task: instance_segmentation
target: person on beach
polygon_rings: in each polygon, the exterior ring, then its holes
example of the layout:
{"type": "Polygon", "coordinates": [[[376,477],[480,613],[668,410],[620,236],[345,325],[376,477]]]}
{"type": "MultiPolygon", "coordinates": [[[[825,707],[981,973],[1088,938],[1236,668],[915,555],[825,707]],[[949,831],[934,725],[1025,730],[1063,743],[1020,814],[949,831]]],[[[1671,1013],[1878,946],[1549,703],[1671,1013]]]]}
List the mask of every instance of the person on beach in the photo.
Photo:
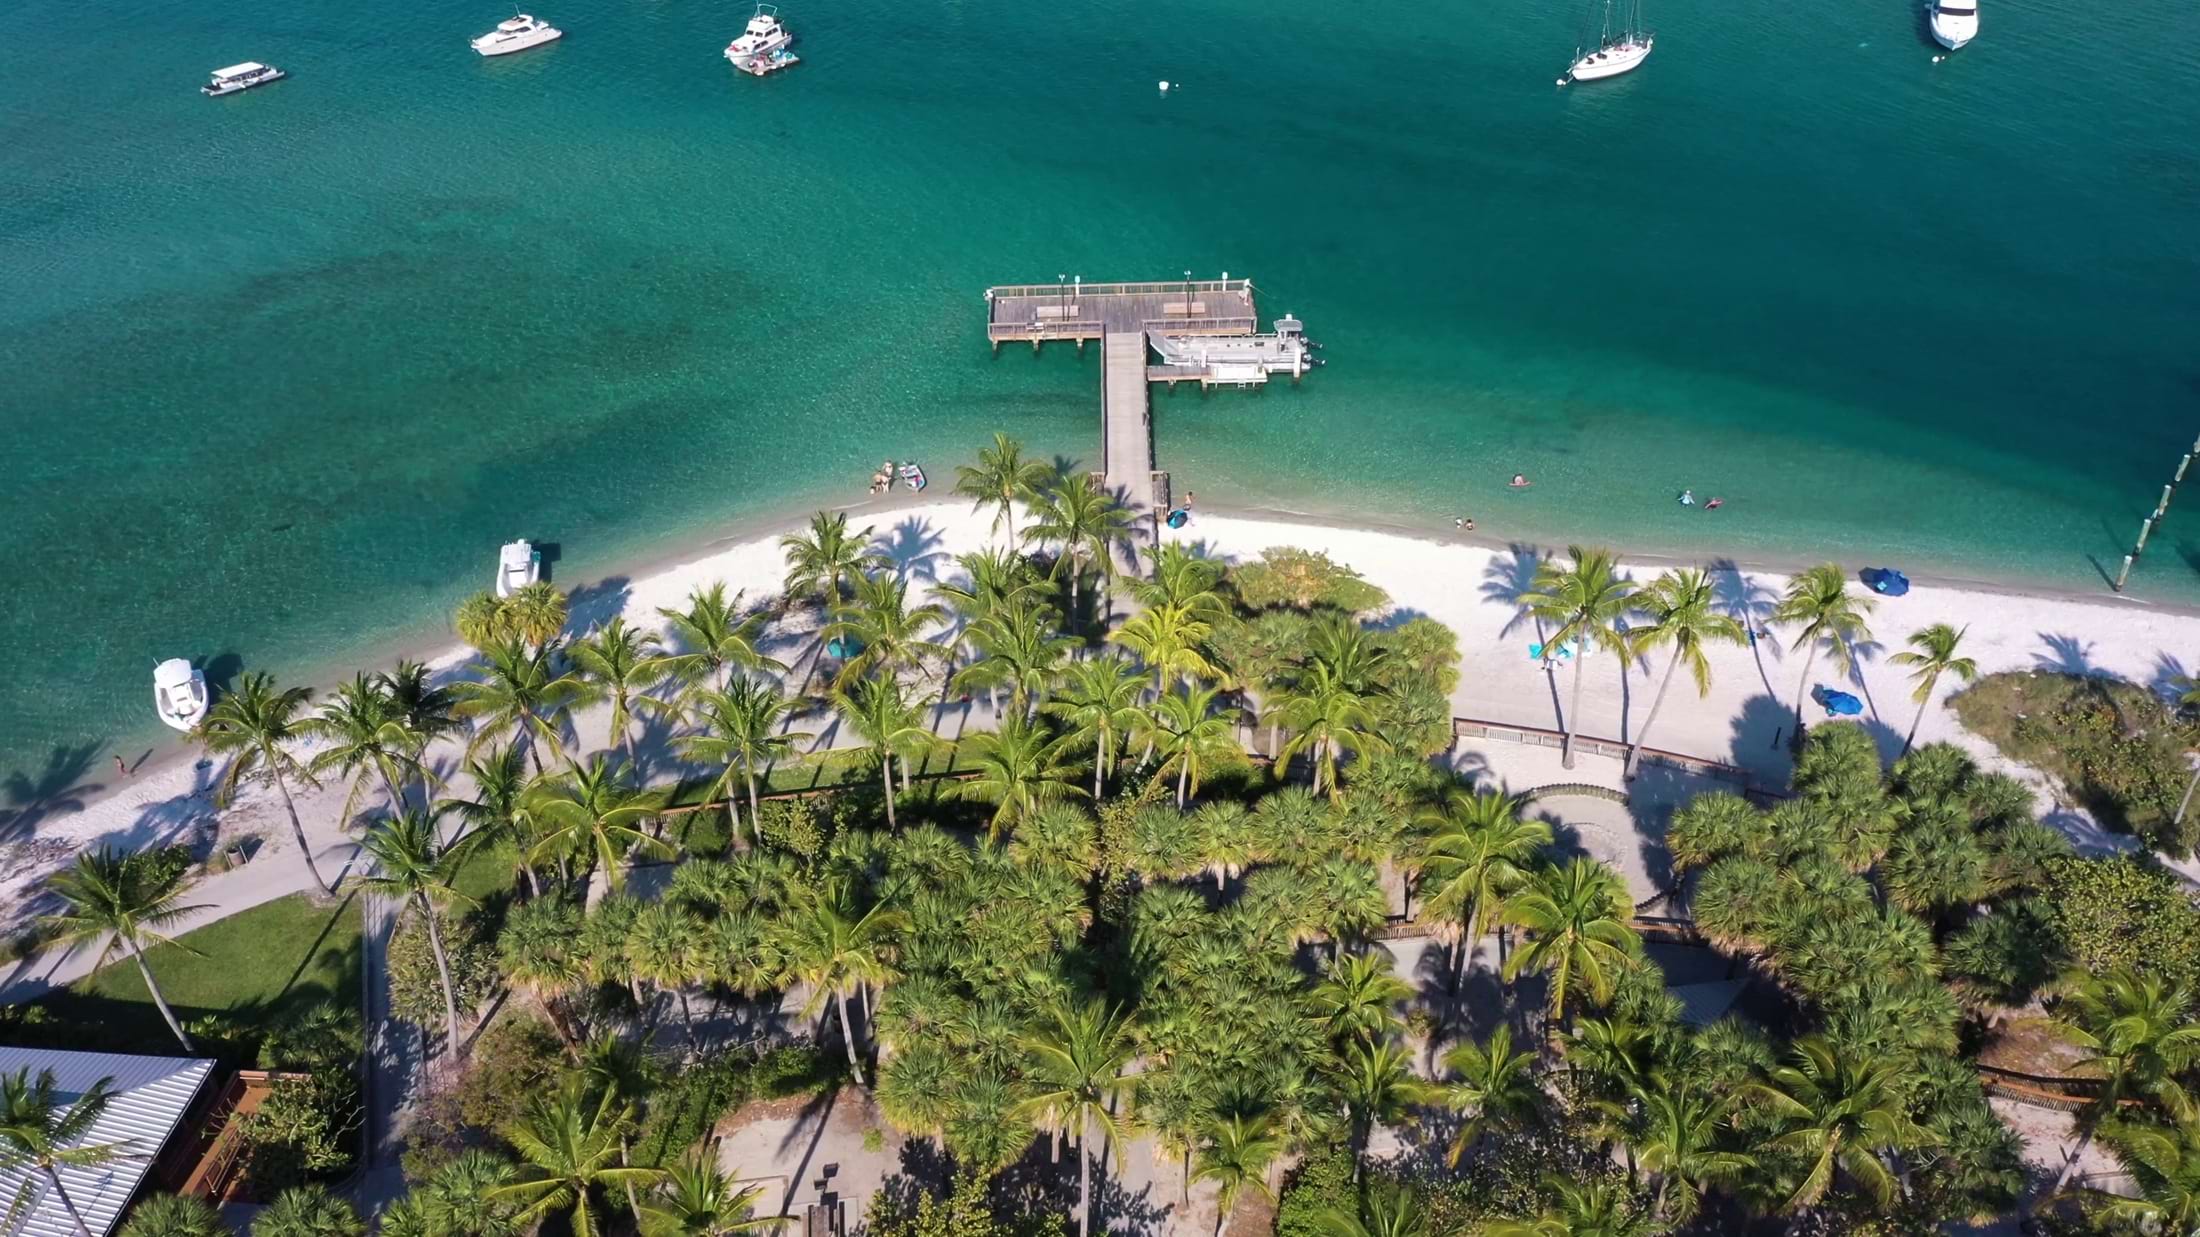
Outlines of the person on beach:
{"type": "Polygon", "coordinates": [[[1195,494],[1188,490],[1186,493],[1183,508],[1186,512],[1190,512],[1194,506],[1195,494]]]}
{"type": "Polygon", "coordinates": [[[113,758],[118,776],[129,776],[129,770],[121,756],[117,754],[113,758]]]}
{"type": "Polygon", "coordinates": [[[1454,520],[1455,528],[1464,531],[1473,531],[1475,527],[1474,521],[1470,518],[1463,517],[1459,517],[1454,520]]]}

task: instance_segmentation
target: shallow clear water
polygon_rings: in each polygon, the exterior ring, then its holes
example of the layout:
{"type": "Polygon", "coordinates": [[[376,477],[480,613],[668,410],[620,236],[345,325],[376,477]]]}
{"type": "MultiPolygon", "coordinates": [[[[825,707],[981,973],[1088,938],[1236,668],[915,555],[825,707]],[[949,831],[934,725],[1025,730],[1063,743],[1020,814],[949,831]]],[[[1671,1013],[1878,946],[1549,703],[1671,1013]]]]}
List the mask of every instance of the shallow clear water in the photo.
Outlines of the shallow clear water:
{"type": "MultiPolygon", "coordinates": [[[[492,6],[316,0],[16,0],[0,18],[0,429],[9,447],[0,512],[0,770],[36,770],[58,743],[105,749],[148,734],[148,668],[170,654],[318,675],[351,651],[435,627],[513,535],[559,543],[561,578],[581,580],[739,517],[852,495],[880,457],[922,458],[939,478],[997,427],[1047,451],[1091,458],[1097,434],[1098,352],[985,348],[981,289],[1005,281],[1251,274],[1270,312],[1304,316],[1332,365],[1299,389],[1156,396],[1163,463],[1204,497],[1430,524],[1472,513],[1485,531],[1668,548],[1820,554],[2087,588],[2115,561],[2195,430],[2200,380],[2200,9],[1988,0],[1980,42],[1940,65],[1909,0],[1798,7],[1657,0],[1658,52],[1628,79],[1554,89],[1586,17],[1573,3],[1278,5],[1241,0],[1035,5],[986,0],[791,4],[803,65],[765,81],[737,78],[718,55],[748,7],[681,0],[541,0],[563,43],[485,62],[465,42],[504,14],[492,6]],[[285,66],[293,79],[222,101],[195,92],[207,69],[249,57],[285,66]],[[1710,515],[1671,502],[1683,485],[1729,501],[1710,515]]],[[[2200,496],[2175,512],[2134,579],[2142,595],[2200,600],[2200,496]]]]}

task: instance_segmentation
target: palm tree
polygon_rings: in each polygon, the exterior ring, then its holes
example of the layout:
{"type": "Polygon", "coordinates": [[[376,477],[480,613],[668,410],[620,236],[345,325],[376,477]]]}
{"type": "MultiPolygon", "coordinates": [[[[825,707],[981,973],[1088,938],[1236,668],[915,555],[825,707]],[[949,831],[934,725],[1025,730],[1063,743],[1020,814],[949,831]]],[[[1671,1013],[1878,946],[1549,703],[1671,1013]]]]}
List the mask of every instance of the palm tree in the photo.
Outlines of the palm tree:
{"type": "Polygon", "coordinates": [[[362,850],[374,861],[378,874],[362,879],[364,887],[416,908],[425,923],[444,998],[446,1018],[446,1047],[450,1061],[458,1061],[462,1054],[457,1004],[448,956],[439,925],[438,905],[449,903],[472,905],[474,901],[451,884],[469,846],[442,846],[435,817],[427,812],[412,811],[378,823],[362,840],[362,850]]]}
{"type": "Polygon", "coordinates": [[[1521,819],[1523,803],[1518,797],[1492,791],[1475,793],[1456,787],[1448,792],[1442,809],[1429,815],[1430,830],[1422,843],[1418,860],[1424,892],[1424,913],[1438,918],[1456,931],[1457,970],[1452,982],[1454,993],[1465,983],[1485,925],[1502,922],[1506,899],[1526,881],[1529,862],[1553,839],[1548,822],[1521,819]]]}
{"type": "Polygon", "coordinates": [[[1323,1210],[1318,1217],[1319,1227],[1330,1237],[1428,1237],[1429,1221],[1420,1204],[1415,1189],[1407,1183],[1385,1179],[1369,1186],[1364,1191],[1357,1212],[1333,1205],[1323,1210]]]}
{"type": "Polygon", "coordinates": [[[1714,643],[1741,644],[1747,639],[1740,622],[1719,610],[1714,590],[1703,570],[1689,568],[1666,571],[1633,598],[1635,606],[1649,618],[1648,625],[1634,628],[1627,634],[1628,656],[1641,656],[1658,647],[1670,645],[1672,652],[1643,726],[1629,750],[1622,778],[1633,779],[1642,751],[1676,669],[1685,662],[1701,698],[1708,695],[1712,677],[1705,648],[1714,643]]]}
{"type": "Polygon", "coordinates": [[[155,1193],[140,1198],[130,1209],[128,1217],[118,1231],[119,1237],[228,1237],[229,1232],[213,1205],[195,1196],[155,1193]]]}
{"type": "Polygon", "coordinates": [[[1183,810],[1190,794],[1197,792],[1203,771],[1215,762],[1240,753],[1231,719],[1212,711],[1218,688],[1163,694],[1150,715],[1141,721],[1149,740],[1163,758],[1158,771],[1165,776],[1173,766],[1177,774],[1176,805],[1183,810]]]}
{"type": "Polygon", "coordinates": [[[1340,796],[1337,768],[1340,749],[1366,750],[1378,753],[1389,751],[1389,744],[1375,733],[1374,691],[1356,686],[1326,660],[1315,659],[1294,677],[1281,698],[1276,716],[1293,734],[1277,755],[1279,773],[1300,750],[1308,752],[1315,792],[1327,789],[1334,800],[1340,796]]]}
{"type": "Polygon", "coordinates": [[[1284,1140],[1276,1131],[1272,1113],[1248,1114],[1234,1111],[1218,1117],[1196,1150],[1194,1180],[1211,1180],[1217,1183],[1217,1216],[1215,1233],[1219,1237],[1240,1196],[1248,1189],[1264,1198],[1275,1198],[1265,1178],[1271,1164],[1285,1152],[1284,1140]]]}
{"type": "Polygon", "coordinates": [[[853,692],[835,690],[831,696],[833,706],[854,732],[879,756],[889,830],[896,828],[893,770],[894,757],[901,756],[904,781],[908,781],[907,751],[931,743],[931,733],[923,724],[922,710],[906,701],[900,683],[892,679],[868,679],[857,683],[853,692]]]}
{"type": "Polygon", "coordinates": [[[1532,1221],[1496,1221],[1480,1230],[1484,1237],[1649,1237],[1663,1230],[1651,1216],[1638,1210],[1629,1191],[1604,1181],[1578,1183],[1566,1177],[1548,1176],[1543,1179],[1544,1189],[1557,1197],[1557,1203],[1532,1221]]]}
{"type": "Polygon", "coordinates": [[[1609,999],[1618,973],[1636,962],[1641,945],[1630,924],[1632,908],[1623,879],[1595,859],[1578,858],[1537,871],[1506,908],[1507,921],[1526,930],[1531,938],[1507,960],[1503,975],[1509,981],[1523,971],[1544,972],[1550,983],[1551,1017],[1563,1021],[1567,991],[1578,987],[1599,1003],[1609,999]]]}
{"type": "MultiPolygon", "coordinates": [[[[645,904],[635,916],[624,942],[627,969],[639,981],[649,984],[659,993],[668,990],[675,992],[682,1011],[683,1024],[692,1049],[695,1043],[694,1025],[686,988],[712,966],[704,957],[703,921],[688,906],[662,899],[645,904]]],[[[644,1025],[655,1025],[654,1005],[646,1007],[650,1014],[644,1025]]]]}
{"type": "Polygon", "coordinates": [[[663,1169],[625,1165],[625,1139],[634,1126],[635,1108],[611,1085],[591,1086],[587,1076],[573,1074],[553,1096],[539,1097],[528,1105],[519,1120],[502,1131],[522,1159],[511,1181],[484,1191],[490,1199],[507,1199],[523,1205],[517,1218],[528,1225],[558,1211],[570,1211],[570,1224],[575,1237],[598,1237],[599,1230],[591,1197],[598,1188],[616,1186],[630,1191],[655,1185],[667,1175],[663,1169]]]}
{"type": "Polygon", "coordinates": [[[1853,673],[1855,644],[1870,637],[1865,617],[1874,606],[1872,599],[1853,597],[1847,592],[1846,574],[1839,565],[1830,563],[1810,568],[1794,577],[1772,614],[1773,621],[1803,625],[1790,650],[1808,649],[1795,703],[1795,728],[1799,737],[1803,723],[1802,709],[1815,659],[1822,646],[1829,651],[1843,676],[1853,673]]]}
{"type": "Polygon", "coordinates": [[[752,1216],[754,1207],[765,1191],[762,1185],[736,1186],[718,1164],[714,1142],[693,1147],[670,1167],[657,1192],[645,1196],[640,1206],[643,1237],[718,1237],[733,1232],[776,1227],[786,1222],[785,1216],[752,1216]]]}
{"type": "Polygon", "coordinates": [[[1549,670],[1565,645],[1577,644],[1572,704],[1562,720],[1562,766],[1574,768],[1573,741],[1578,728],[1583,667],[1592,646],[1626,657],[1626,639],[1616,630],[1616,623],[1633,605],[1634,585],[1619,576],[1611,552],[1570,546],[1571,565],[1563,568],[1549,561],[1539,564],[1530,590],[1519,597],[1519,604],[1535,617],[1553,626],[1544,635],[1544,666],[1549,670]]]}
{"type": "Polygon", "coordinates": [[[1028,598],[1009,601],[970,623],[964,637],[985,654],[954,677],[955,684],[965,689],[989,689],[997,692],[1003,685],[1010,689],[1012,710],[1028,714],[1032,704],[1060,677],[1062,667],[1076,645],[1076,639],[1057,633],[1059,618],[1051,606],[1035,603],[1028,598]]]}
{"type": "Polygon", "coordinates": [[[1226,573],[1224,565],[1214,560],[1200,556],[1178,542],[1163,544],[1155,554],[1153,579],[1129,578],[1123,583],[1138,603],[1147,607],[1171,606],[1203,621],[1211,622],[1227,615],[1228,608],[1219,591],[1226,573]]]}
{"type": "Polygon", "coordinates": [[[2110,1218],[2131,1224],[2136,1232],[2173,1234],[2200,1232],[2200,1122],[2187,1121],[2171,1126],[2117,1120],[2105,1127],[2104,1138],[2136,1177],[2140,1198],[2111,1198],[2104,1209],[2110,1218]]]}
{"type": "Polygon", "coordinates": [[[563,632],[568,620],[568,597],[548,581],[537,581],[520,587],[501,602],[500,625],[506,635],[537,651],[547,649],[563,632]]]}
{"type": "MultiPolygon", "coordinates": [[[[2169,685],[2176,696],[2177,713],[2188,720],[2200,709],[2200,675],[2176,675],[2171,678],[2169,685]]],[[[2192,800],[2196,789],[2200,789],[2200,760],[2193,763],[2193,776],[2188,782],[2172,820],[2172,828],[2180,827],[2192,800]]],[[[2192,758],[2188,752],[2188,761],[2192,758]]]]}
{"type": "Polygon", "coordinates": [[[426,746],[463,728],[463,722],[455,715],[456,695],[447,687],[437,685],[431,672],[422,662],[402,657],[394,668],[377,676],[382,690],[396,714],[403,728],[413,738],[412,765],[422,779],[423,799],[429,790],[429,776],[422,759],[426,746]]]}
{"type": "Polygon", "coordinates": [[[757,640],[769,616],[761,612],[744,619],[737,611],[738,597],[728,600],[723,582],[717,582],[691,590],[686,610],[663,608],[658,610],[684,651],[665,655],[664,663],[669,673],[683,682],[700,687],[728,688],[736,670],[749,669],[785,670],[785,665],[761,653],[757,640]]]}
{"type": "Polygon", "coordinates": [[[1170,676],[1188,679],[1213,680],[1223,676],[1201,651],[1201,646],[1212,632],[1211,622],[1204,612],[1184,604],[1165,602],[1149,606],[1107,634],[1107,639],[1120,644],[1137,654],[1155,676],[1156,697],[1167,694],[1170,676]]]}
{"type": "Polygon", "coordinates": [[[2196,1002],[2190,989],[2126,967],[2100,975],[2073,968],[2062,981],[2063,997],[2054,1011],[2057,1031],[2090,1054],[2072,1069],[2099,1077],[2103,1085],[2079,1115],[2081,1137],[2049,1193],[2063,1190],[2103,1120],[2115,1114],[2129,1097],[2145,1097],[2161,1104],[2175,1122],[2200,1120],[2200,1110],[2179,1075],[2200,1060],[2200,1024],[2190,1020],[2196,1002]]]}
{"type": "Polygon", "coordinates": [[[1961,681],[1968,682],[1975,677],[1977,667],[1973,659],[1956,655],[1966,628],[1958,629],[1943,623],[1937,623],[1912,633],[1907,642],[1912,648],[1891,655],[1888,660],[1895,664],[1914,667],[1911,677],[1916,686],[1912,694],[1919,707],[1901,750],[1905,754],[1909,751],[1939,678],[1944,673],[1952,673],[1961,681]]]}
{"type": "Polygon", "coordinates": [[[571,704],[583,693],[583,686],[571,673],[558,669],[555,653],[512,638],[494,642],[472,666],[480,681],[463,681],[453,685],[458,715],[478,720],[468,753],[511,735],[527,754],[538,775],[544,765],[536,744],[538,740],[562,759],[564,752],[561,738],[571,704]]]}
{"type": "Polygon", "coordinates": [[[292,776],[309,786],[317,786],[310,773],[288,748],[306,734],[298,715],[310,698],[310,688],[277,689],[269,674],[246,673],[235,688],[218,699],[193,735],[210,755],[231,757],[218,785],[217,801],[227,808],[243,781],[256,776],[273,783],[282,799],[297,847],[314,883],[326,895],[335,890],[319,873],[288,787],[292,776]]]}
{"type": "Polygon", "coordinates": [[[1392,957],[1387,950],[1375,949],[1363,954],[1343,954],[1331,961],[1322,980],[1309,993],[1308,1002],[1327,1039],[1334,1044],[1354,1040],[1373,1042],[1385,1038],[1398,1027],[1397,1005],[1413,996],[1413,987],[1393,974],[1392,957]]]}
{"type": "Polygon", "coordinates": [[[1005,715],[996,730],[973,736],[965,743],[977,776],[962,787],[965,795],[997,806],[990,820],[989,838],[997,841],[1002,832],[1028,819],[1042,804],[1063,795],[1077,793],[1063,760],[1063,744],[1019,712],[1005,715]]]}
{"type": "Polygon", "coordinates": [[[1684,1224],[1694,1219],[1705,1192],[1712,1186],[1732,1181],[1750,1171],[1756,1163],[1750,1155],[1717,1147],[1719,1135],[1729,1116],[1725,1103],[1670,1079],[1642,1098],[1641,1131],[1631,1140],[1642,1169],[1658,1177],[1652,1211],[1658,1218],[1684,1224]]]}
{"type": "Polygon", "coordinates": [[[626,780],[625,771],[600,752],[585,765],[569,763],[565,773],[541,780],[530,794],[530,810],[544,830],[530,855],[531,863],[566,855],[577,856],[602,869],[611,891],[622,890],[626,879],[622,859],[630,851],[669,855],[673,848],[643,830],[641,824],[662,812],[663,793],[636,787],[626,780]]]}
{"type": "Polygon", "coordinates": [[[27,1067],[0,1078],[0,1170],[24,1172],[24,1180],[7,1213],[7,1228],[13,1233],[25,1221],[41,1184],[53,1190],[81,1237],[95,1237],[63,1185],[59,1168],[94,1168],[124,1158],[143,1158],[132,1154],[130,1140],[96,1143],[85,1141],[111,1101],[113,1077],[102,1077],[64,1107],[51,1069],[41,1071],[34,1082],[27,1067]]]}
{"type": "Polygon", "coordinates": [[[364,1237],[367,1227],[351,1203],[317,1184],[286,1188],[252,1220],[251,1237],[364,1237]]]}
{"type": "Polygon", "coordinates": [[[496,939],[500,969],[509,984],[535,1001],[569,1053],[577,1057],[581,1036],[575,1029],[563,1003],[582,988],[588,978],[581,911],[563,898],[537,897],[512,909],[496,939]]]}
{"type": "Polygon", "coordinates": [[[1498,1025],[1484,1045],[1465,1040],[1448,1050],[1442,1059],[1445,1069],[1457,1077],[1441,1087],[1442,1101],[1456,1112],[1473,1114],[1463,1121],[1448,1150],[1448,1161],[1454,1165],[1490,1128],[1516,1125],[1535,1115],[1543,1099],[1543,1091],[1533,1072],[1534,1054],[1527,1051],[1514,1052],[1510,1027],[1498,1025]]]}
{"type": "Polygon", "coordinates": [[[316,776],[334,769],[350,778],[350,787],[340,813],[346,822],[354,817],[361,793],[371,778],[379,780],[394,813],[404,810],[405,800],[398,787],[407,774],[417,771],[426,776],[414,753],[425,741],[410,729],[380,680],[359,672],[352,681],[339,687],[317,716],[300,726],[301,735],[328,740],[332,745],[317,753],[307,765],[316,776]]]}
{"type": "Polygon", "coordinates": [[[920,667],[926,660],[944,657],[945,648],[925,637],[947,617],[945,608],[936,603],[909,605],[907,580],[889,572],[854,577],[852,598],[846,604],[834,607],[836,618],[821,631],[825,638],[853,639],[860,647],[855,656],[846,658],[834,685],[841,686],[878,670],[892,676],[920,667]]]}
{"type": "Polygon", "coordinates": [[[830,607],[842,597],[844,582],[879,565],[879,557],[867,548],[874,529],[868,526],[850,533],[846,513],[820,511],[813,515],[807,534],[784,535],[779,542],[788,568],[783,586],[790,598],[815,593],[823,606],[830,607]]]}
{"type": "Polygon", "coordinates": [[[1122,737],[1135,728],[1142,713],[1138,703],[1144,684],[1138,672],[1121,657],[1108,656],[1072,663],[1063,689],[1042,710],[1062,720],[1070,729],[1064,740],[1094,749],[1092,797],[1097,802],[1103,795],[1106,776],[1122,737]]]}
{"type": "Polygon", "coordinates": [[[1105,580],[1112,580],[1114,568],[1113,548],[1128,532],[1130,517],[1120,504],[1086,473],[1072,473],[1045,495],[1029,534],[1042,544],[1053,543],[1063,548],[1054,566],[1057,572],[1066,562],[1069,572],[1069,614],[1073,623],[1078,612],[1079,584],[1083,561],[1088,557],[1099,564],[1105,580]]]}
{"type": "Polygon", "coordinates": [[[631,764],[635,759],[631,729],[632,714],[638,706],[663,713],[674,711],[673,701],[648,695],[649,690],[671,677],[672,667],[655,635],[628,625],[622,615],[616,615],[600,629],[572,644],[568,652],[581,686],[579,701],[588,704],[610,701],[609,733],[611,741],[621,746],[631,764]]]}
{"type": "Polygon", "coordinates": [[[737,779],[746,785],[752,822],[759,809],[758,772],[793,754],[795,743],[813,738],[812,733],[782,729],[793,703],[771,686],[742,675],[734,675],[723,691],[699,691],[692,703],[702,730],[679,740],[682,759],[724,768],[709,794],[725,796],[730,839],[738,839],[740,825],[735,790],[737,779]]]}
{"type": "Polygon", "coordinates": [[[1127,1105],[1132,1080],[1125,1072],[1136,1053],[1130,1018],[1119,1008],[1111,1008],[1096,1000],[1073,1005],[1057,1002],[1049,1007],[1037,1031],[1024,1037],[1027,1076],[1037,1091],[1025,1104],[1025,1111],[1049,1114],[1053,1120],[1076,1131],[1080,1186],[1078,1221],[1080,1234],[1091,1232],[1091,1140],[1096,1130],[1107,1138],[1121,1156],[1131,1113],[1127,1105]]]}
{"type": "Polygon", "coordinates": [[[1931,1135],[1908,1116],[1904,1075],[1911,1066],[1906,1054],[1853,1055],[1838,1051],[1821,1036],[1809,1035],[1794,1042],[1792,1063],[1772,1069],[1763,1079],[1746,1084],[1742,1094],[1781,1121],[1785,1131],[1762,1144],[1770,1149],[1798,1155],[1810,1166],[1782,1207],[1791,1211],[1817,1203],[1833,1184],[1837,1170],[1844,1170],[1876,1204],[1884,1206],[1895,1198],[1899,1181],[1881,1156],[1929,1143],[1931,1135]]]}
{"type": "Polygon", "coordinates": [[[837,1002],[847,1061],[859,1086],[866,1082],[856,1047],[847,1002],[849,993],[867,985],[882,984],[891,976],[892,942],[906,918],[883,899],[860,909],[845,881],[825,894],[810,896],[796,905],[782,924],[780,946],[787,958],[787,975],[810,990],[805,1015],[816,1016],[828,1000],[837,1002]]]}
{"type": "Polygon", "coordinates": [[[516,854],[516,876],[524,875],[532,895],[539,896],[541,891],[535,868],[527,857],[534,840],[534,822],[528,792],[530,781],[523,753],[513,744],[468,761],[466,775],[473,785],[473,799],[446,797],[435,802],[435,813],[456,815],[467,827],[446,845],[454,847],[463,843],[470,849],[508,843],[516,854]]]}
{"type": "Polygon", "coordinates": [[[1023,459],[1021,443],[1004,433],[996,432],[993,446],[979,450],[977,466],[958,466],[954,493],[974,499],[973,511],[991,505],[998,509],[992,527],[998,533],[1005,525],[1010,550],[1016,550],[1018,542],[1014,521],[1014,509],[1017,503],[1031,503],[1052,478],[1051,470],[1043,463],[1023,459]]]}
{"type": "Polygon", "coordinates": [[[1364,1155],[1374,1126],[1398,1121],[1411,1106],[1429,1097],[1433,1090],[1414,1077],[1409,1050],[1396,1039],[1387,1037],[1377,1040],[1355,1039],[1345,1045],[1330,1071],[1330,1080],[1346,1109],[1355,1180],[1362,1176],[1364,1155]]]}
{"type": "Polygon", "coordinates": [[[99,851],[79,853],[74,866],[49,878],[49,886],[65,907],[43,921],[62,940],[87,940],[104,935],[109,939],[95,963],[95,971],[118,947],[135,962],[143,982],[167,1025],[187,1053],[196,1050],[157,984],[143,952],[148,945],[166,943],[162,930],[201,906],[179,906],[181,875],[155,882],[149,864],[104,846],[99,851]]]}

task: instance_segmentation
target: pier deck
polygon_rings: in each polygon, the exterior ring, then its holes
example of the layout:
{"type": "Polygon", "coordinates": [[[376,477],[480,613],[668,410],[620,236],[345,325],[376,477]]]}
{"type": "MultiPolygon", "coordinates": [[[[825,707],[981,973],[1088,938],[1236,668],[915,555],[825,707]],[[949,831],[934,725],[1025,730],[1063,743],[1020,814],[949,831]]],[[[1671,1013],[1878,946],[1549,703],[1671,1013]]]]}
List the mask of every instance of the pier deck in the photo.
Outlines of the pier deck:
{"type": "Polygon", "coordinates": [[[1084,283],[1073,285],[1004,285],[987,290],[989,341],[997,348],[1001,343],[1027,340],[1037,344],[1048,340],[1098,340],[1115,333],[1142,332],[1176,335],[1243,335],[1255,332],[1257,320],[1252,283],[1247,278],[1133,283],[1084,283]]]}

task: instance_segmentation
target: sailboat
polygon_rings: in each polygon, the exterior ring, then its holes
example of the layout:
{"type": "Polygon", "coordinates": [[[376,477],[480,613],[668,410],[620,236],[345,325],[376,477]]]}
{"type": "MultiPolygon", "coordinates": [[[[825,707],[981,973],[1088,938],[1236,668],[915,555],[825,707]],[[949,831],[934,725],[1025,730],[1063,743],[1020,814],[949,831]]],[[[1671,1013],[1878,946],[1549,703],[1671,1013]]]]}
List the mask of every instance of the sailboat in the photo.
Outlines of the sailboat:
{"type": "Polygon", "coordinates": [[[1652,51],[1653,36],[1640,26],[1640,0],[1629,0],[1625,28],[1616,37],[1613,28],[1613,0],[1605,0],[1603,28],[1599,44],[1594,50],[1577,49],[1577,56],[1560,82],[1590,80],[1613,76],[1634,70],[1652,51]]]}

